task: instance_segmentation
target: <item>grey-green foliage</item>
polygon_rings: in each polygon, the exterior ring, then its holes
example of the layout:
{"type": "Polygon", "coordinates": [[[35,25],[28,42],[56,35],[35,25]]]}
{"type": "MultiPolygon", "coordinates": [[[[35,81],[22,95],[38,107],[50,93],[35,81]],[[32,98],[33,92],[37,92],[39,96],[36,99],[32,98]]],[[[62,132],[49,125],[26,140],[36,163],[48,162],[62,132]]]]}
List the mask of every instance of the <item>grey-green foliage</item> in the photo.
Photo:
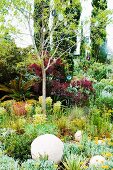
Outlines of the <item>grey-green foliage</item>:
{"type": "MultiPolygon", "coordinates": [[[[76,170],[81,169],[79,168],[83,169],[83,168],[80,163],[83,162],[88,162],[91,157],[97,155],[102,155],[104,153],[113,153],[113,151],[112,147],[109,146],[105,144],[101,145],[103,144],[96,144],[94,141],[88,140],[87,135],[84,135],[83,138],[82,143],[81,141],[80,145],[69,143],[65,144],[64,151],[64,155],[63,159],[64,165],[66,169],[67,170],[76,170]],[[78,169],[77,168],[78,166],[78,169]]],[[[104,165],[109,165],[110,169],[111,168],[113,167],[112,158],[112,157],[104,163],[106,164],[104,165]]],[[[88,170],[95,170],[97,169],[91,166],[86,169],[88,170]]],[[[101,167],[96,168],[99,170],[101,170],[101,167]]]]}
{"type": "Polygon", "coordinates": [[[90,166],[86,169],[89,170],[101,170],[106,169],[111,170],[113,167],[113,160],[111,159],[104,162],[104,163],[97,166],[90,166]]]}
{"type": "Polygon", "coordinates": [[[8,155],[3,155],[1,156],[0,154],[0,170],[19,170],[19,165],[17,160],[16,162],[13,158],[6,156],[8,155]]]}
{"type": "Polygon", "coordinates": [[[113,92],[113,85],[108,85],[103,89],[106,91],[110,93],[111,92],[113,92]]]}
{"type": "Polygon", "coordinates": [[[103,144],[104,145],[100,144],[97,144],[93,141],[85,141],[82,143],[84,152],[84,156],[89,157],[97,155],[100,155],[107,152],[113,153],[113,149],[109,147],[108,146],[103,144]]]}
{"type": "Polygon", "coordinates": [[[99,82],[98,82],[95,84],[94,85],[96,99],[95,101],[97,106],[100,108],[104,107],[113,108],[113,86],[110,79],[106,79],[106,82],[104,79],[102,80],[99,82]]]}
{"type": "Polygon", "coordinates": [[[11,134],[15,133],[15,130],[8,128],[0,128],[0,137],[4,137],[4,138],[11,134]]]}
{"type": "Polygon", "coordinates": [[[70,157],[70,155],[73,155],[81,153],[80,152],[80,147],[79,149],[78,145],[71,143],[68,143],[64,144],[64,152],[63,157],[64,159],[70,157]]]}
{"type": "Polygon", "coordinates": [[[18,162],[19,161],[15,161],[13,158],[6,156],[8,155],[3,155],[1,156],[0,157],[0,170],[56,170],[57,166],[52,162],[47,160],[33,161],[35,160],[27,160],[26,162],[22,163],[21,167],[18,162]]]}
{"type": "Polygon", "coordinates": [[[112,80],[108,79],[102,79],[101,81],[94,84],[93,85],[93,86],[95,90],[96,98],[101,97],[105,97],[103,96],[111,97],[109,96],[111,95],[107,96],[107,94],[111,94],[113,93],[113,86],[111,82],[110,81],[112,80]],[[104,94],[105,92],[105,95],[104,94]]]}
{"type": "MultiPolygon", "coordinates": [[[[88,140],[88,136],[87,135],[83,135],[83,139],[81,143],[79,144],[81,145],[78,145],[74,143],[65,143],[64,146],[64,153],[63,158],[65,161],[65,158],[69,158],[72,155],[77,155],[85,157],[90,157],[95,155],[100,154],[100,155],[107,152],[113,153],[113,148],[107,145],[103,144],[104,145],[100,144],[96,144],[94,141],[88,140]]],[[[80,158],[83,159],[82,157],[80,158]]]]}
{"type": "Polygon", "coordinates": [[[102,82],[98,82],[93,85],[93,86],[96,92],[96,96],[99,97],[102,92],[102,91],[106,86],[106,84],[102,82]]]}
{"type": "Polygon", "coordinates": [[[36,160],[38,161],[30,160],[25,161],[27,162],[22,163],[21,170],[56,170],[57,166],[55,166],[55,165],[52,161],[44,160],[36,160]]]}

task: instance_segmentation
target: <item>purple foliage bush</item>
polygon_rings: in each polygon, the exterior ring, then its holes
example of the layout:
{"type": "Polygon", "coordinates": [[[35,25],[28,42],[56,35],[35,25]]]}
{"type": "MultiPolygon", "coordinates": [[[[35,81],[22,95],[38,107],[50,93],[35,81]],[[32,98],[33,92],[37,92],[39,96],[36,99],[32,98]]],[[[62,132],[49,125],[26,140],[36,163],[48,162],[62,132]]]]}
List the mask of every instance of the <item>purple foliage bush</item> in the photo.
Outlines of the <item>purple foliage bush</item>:
{"type": "MultiPolygon", "coordinates": [[[[68,105],[78,105],[82,106],[88,104],[90,98],[94,92],[93,85],[91,81],[85,78],[83,78],[79,80],[73,80],[70,82],[66,80],[66,71],[63,63],[61,59],[58,59],[57,62],[48,69],[46,75],[47,73],[47,79],[46,92],[47,96],[51,96],[52,97],[54,101],[58,100],[62,101],[63,104],[68,105]]],[[[33,87],[33,89],[37,96],[43,95],[42,94],[42,73],[41,66],[34,63],[35,64],[30,65],[29,68],[30,71],[35,72],[33,73],[39,77],[39,82],[36,83],[33,87]]],[[[45,67],[48,63],[48,59],[45,59],[45,67]]]]}
{"type": "Polygon", "coordinates": [[[82,106],[88,104],[89,102],[90,96],[95,93],[94,92],[93,86],[91,81],[90,81],[85,78],[82,78],[84,79],[72,81],[71,83],[66,83],[68,82],[63,83],[57,82],[59,81],[54,81],[52,82],[51,91],[51,96],[55,97],[60,100],[64,101],[65,104],[72,105],[78,105],[82,106]]]}

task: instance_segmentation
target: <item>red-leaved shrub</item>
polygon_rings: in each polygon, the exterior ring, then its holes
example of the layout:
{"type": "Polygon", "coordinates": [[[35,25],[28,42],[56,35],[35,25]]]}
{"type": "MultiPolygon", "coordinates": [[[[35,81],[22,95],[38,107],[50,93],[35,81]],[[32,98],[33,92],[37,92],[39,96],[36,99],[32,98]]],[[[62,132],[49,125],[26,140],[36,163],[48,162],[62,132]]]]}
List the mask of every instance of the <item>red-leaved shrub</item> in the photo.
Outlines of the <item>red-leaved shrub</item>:
{"type": "Polygon", "coordinates": [[[78,105],[82,106],[88,104],[90,96],[92,96],[93,93],[94,95],[94,91],[93,87],[92,82],[88,80],[85,77],[84,79],[73,81],[71,82],[73,83],[61,83],[57,81],[54,81],[50,84],[52,84],[51,89],[51,96],[52,96],[57,99],[62,100],[65,104],[72,105],[78,105]]]}
{"type": "MultiPolygon", "coordinates": [[[[46,91],[47,96],[50,96],[51,94],[51,87],[53,87],[52,83],[54,79],[55,80],[56,80],[61,83],[65,83],[66,79],[66,71],[65,66],[62,60],[61,59],[57,59],[56,62],[47,69],[46,74],[47,78],[46,76],[47,84],[46,82],[47,86],[47,93],[46,91]]],[[[42,72],[41,65],[39,65],[35,63],[30,65],[29,64],[28,70],[33,73],[37,76],[39,77],[39,81],[33,86],[33,90],[38,96],[42,95],[42,72]]],[[[50,58],[46,58],[44,62],[44,65],[47,66],[49,59],[50,58]]],[[[50,63],[54,61],[52,59],[50,63]]]]}
{"type": "MultiPolygon", "coordinates": [[[[93,86],[91,81],[85,78],[78,80],[72,80],[71,82],[67,81],[66,76],[67,76],[66,72],[65,65],[61,59],[57,59],[55,63],[49,67],[46,73],[47,77],[46,78],[47,81],[46,86],[46,92],[47,96],[51,96],[53,99],[54,100],[59,100],[63,102],[63,104],[68,105],[80,105],[80,106],[88,104],[90,97],[94,92],[93,86]]],[[[39,77],[40,81],[35,84],[33,88],[33,89],[38,96],[42,95],[42,73],[41,66],[34,63],[35,64],[33,64],[29,66],[29,70],[32,71],[39,77]]],[[[46,58],[44,62],[44,65],[47,66],[48,64],[49,58],[46,58]]],[[[54,61],[52,59],[50,63],[54,61]]]]}

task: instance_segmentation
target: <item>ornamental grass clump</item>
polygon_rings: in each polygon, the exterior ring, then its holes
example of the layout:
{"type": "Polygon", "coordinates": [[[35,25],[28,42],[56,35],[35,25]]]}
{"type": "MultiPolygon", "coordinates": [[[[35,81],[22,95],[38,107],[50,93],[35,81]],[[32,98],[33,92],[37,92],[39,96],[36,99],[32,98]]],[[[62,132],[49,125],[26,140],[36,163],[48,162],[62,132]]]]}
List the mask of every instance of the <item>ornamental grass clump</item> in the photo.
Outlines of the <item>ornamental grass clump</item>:
{"type": "Polygon", "coordinates": [[[63,161],[63,164],[65,168],[65,170],[82,170],[80,166],[80,159],[78,159],[78,157],[74,155],[71,155],[68,159],[67,157],[64,163],[63,161]]]}

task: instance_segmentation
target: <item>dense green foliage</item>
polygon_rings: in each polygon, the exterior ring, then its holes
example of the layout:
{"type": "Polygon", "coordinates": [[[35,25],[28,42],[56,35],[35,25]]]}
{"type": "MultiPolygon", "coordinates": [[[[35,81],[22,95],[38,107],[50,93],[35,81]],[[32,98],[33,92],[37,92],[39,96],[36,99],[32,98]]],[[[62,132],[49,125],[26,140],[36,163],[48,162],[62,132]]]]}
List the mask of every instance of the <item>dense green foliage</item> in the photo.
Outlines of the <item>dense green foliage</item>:
{"type": "Polygon", "coordinates": [[[12,41],[14,40],[10,40],[6,41],[8,40],[3,41],[5,40],[1,41],[0,48],[0,83],[5,84],[3,83],[7,83],[11,80],[15,78],[18,74],[24,72],[25,74],[25,67],[28,65],[25,65],[26,60],[27,60],[30,49],[29,48],[23,49],[16,47],[16,44],[12,41]],[[20,63],[20,67],[19,64],[19,62],[20,63]],[[23,65],[21,65],[22,64],[23,62],[23,65]]]}
{"type": "Polygon", "coordinates": [[[93,0],[92,3],[93,9],[92,14],[92,18],[91,23],[92,21],[91,28],[91,42],[92,52],[92,56],[97,60],[95,61],[105,62],[107,57],[106,40],[106,32],[107,18],[108,20],[107,15],[107,10],[106,12],[107,6],[107,1],[105,0],[93,0]],[[104,52],[103,49],[103,45],[104,47],[104,52]]]}

